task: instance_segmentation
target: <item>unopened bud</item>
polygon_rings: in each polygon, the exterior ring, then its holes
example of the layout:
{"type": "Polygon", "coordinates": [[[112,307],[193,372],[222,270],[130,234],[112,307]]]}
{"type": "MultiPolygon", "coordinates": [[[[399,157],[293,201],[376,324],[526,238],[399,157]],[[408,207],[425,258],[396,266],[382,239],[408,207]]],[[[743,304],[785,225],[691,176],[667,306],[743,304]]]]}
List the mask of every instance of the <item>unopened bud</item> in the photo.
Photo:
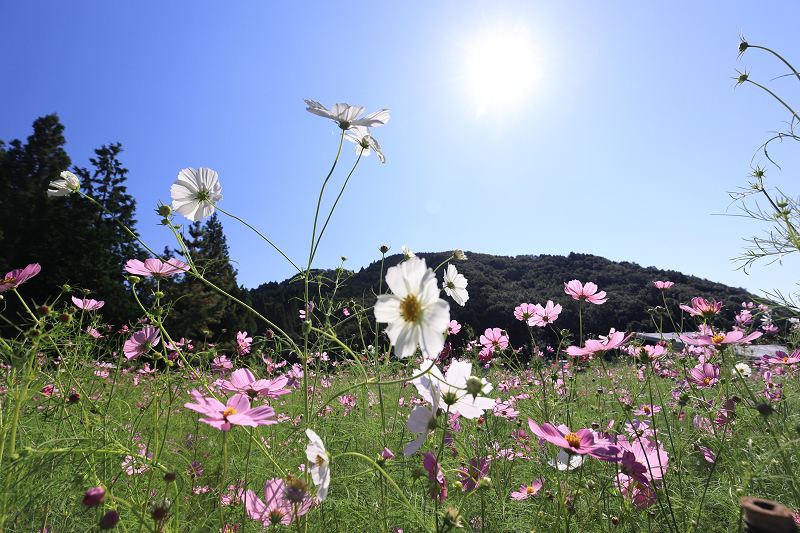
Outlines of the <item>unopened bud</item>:
{"type": "Polygon", "coordinates": [[[157,521],[163,520],[167,515],[167,509],[164,507],[157,507],[152,513],[152,518],[157,521]]]}
{"type": "Polygon", "coordinates": [[[63,323],[67,323],[71,321],[72,320],[72,316],[70,314],[64,313],[59,316],[59,321],[63,323]]]}
{"type": "Polygon", "coordinates": [[[128,276],[127,279],[131,284],[136,284],[140,282],[141,280],[142,279],[138,276],[132,275],[130,276],[128,276]]]}
{"type": "Polygon", "coordinates": [[[160,204],[156,210],[159,216],[163,217],[167,217],[171,215],[172,213],[172,209],[170,205],[160,204]]]}
{"type": "Polygon", "coordinates": [[[389,250],[391,248],[385,245],[381,245],[379,248],[379,250],[382,254],[386,254],[389,250]]]}
{"type": "Polygon", "coordinates": [[[304,336],[306,336],[310,333],[312,326],[312,322],[309,320],[305,320],[302,324],[302,332],[304,336]]]}
{"type": "Polygon", "coordinates": [[[120,516],[118,512],[113,510],[106,513],[101,519],[99,524],[102,529],[109,529],[115,526],[120,520],[120,516]]]}
{"type": "Polygon", "coordinates": [[[484,386],[483,381],[475,377],[469,377],[466,382],[466,391],[470,394],[475,398],[482,390],[484,386]]]}
{"type": "Polygon", "coordinates": [[[48,315],[51,311],[51,309],[46,305],[42,305],[37,308],[38,313],[41,315],[48,315]]]}
{"type": "Polygon", "coordinates": [[[760,403],[756,406],[756,410],[761,414],[765,416],[769,415],[773,412],[773,408],[769,405],[765,403],[760,403]]]}
{"type": "Polygon", "coordinates": [[[492,487],[492,482],[490,477],[486,476],[481,479],[479,486],[479,488],[484,489],[491,489],[492,487]]]}

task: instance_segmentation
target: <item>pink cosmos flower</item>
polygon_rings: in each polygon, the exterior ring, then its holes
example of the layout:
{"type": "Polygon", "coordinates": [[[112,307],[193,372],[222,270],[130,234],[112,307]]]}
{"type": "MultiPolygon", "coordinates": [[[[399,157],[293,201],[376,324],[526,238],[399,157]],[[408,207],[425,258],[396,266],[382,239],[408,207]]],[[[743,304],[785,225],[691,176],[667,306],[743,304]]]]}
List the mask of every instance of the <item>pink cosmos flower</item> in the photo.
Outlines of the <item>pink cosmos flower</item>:
{"type": "Polygon", "coordinates": [[[548,423],[539,426],[529,418],[529,427],[533,433],[548,442],[565,449],[569,452],[575,454],[587,454],[596,458],[608,461],[615,461],[620,448],[603,439],[595,439],[594,433],[589,429],[581,429],[576,432],[570,431],[568,427],[562,424],[557,428],[548,423]]]}
{"type": "Polygon", "coordinates": [[[515,500],[523,500],[533,496],[533,497],[537,496],[538,492],[542,487],[545,480],[544,478],[540,478],[534,480],[532,484],[528,485],[522,485],[519,491],[511,493],[511,498],[515,500]]]}
{"type": "Polygon", "coordinates": [[[183,273],[190,268],[187,264],[175,258],[170,258],[165,263],[156,258],[149,258],[143,262],[135,259],[131,259],[126,263],[125,267],[128,272],[135,275],[146,276],[144,277],[152,276],[159,278],[175,274],[183,273]]]}
{"type": "Polygon", "coordinates": [[[72,301],[76,307],[80,308],[86,311],[96,310],[104,306],[105,301],[99,301],[92,299],[79,299],[72,295],[72,301]]]}
{"type": "Polygon", "coordinates": [[[229,399],[226,406],[212,397],[206,398],[201,395],[199,391],[193,390],[191,394],[196,403],[185,403],[184,407],[209,416],[198,420],[224,431],[229,431],[233,425],[240,425],[253,427],[276,424],[278,422],[266,419],[273,417],[275,413],[273,408],[269,406],[262,406],[251,409],[248,397],[243,394],[236,394],[229,399]]]}
{"type": "Polygon", "coordinates": [[[430,494],[432,499],[437,499],[441,502],[447,497],[447,486],[443,471],[438,463],[434,454],[427,453],[423,453],[423,466],[429,474],[428,478],[432,481],[430,494]]]}
{"type": "Polygon", "coordinates": [[[694,383],[698,388],[710,388],[719,381],[720,370],[718,366],[707,363],[702,363],[691,369],[688,376],[687,381],[694,383]]]}
{"type": "Polygon", "coordinates": [[[516,307],[514,313],[515,318],[521,321],[526,322],[530,325],[532,325],[530,321],[536,311],[534,304],[523,303],[516,307]]]}
{"type": "Polygon", "coordinates": [[[249,398],[262,397],[277,398],[282,395],[289,393],[291,391],[284,388],[288,382],[288,377],[284,375],[278,377],[272,380],[264,379],[257,379],[249,369],[243,368],[232,372],[230,381],[219,379],[215,383],[222,391],[246,394],[249,398]]]}
{"type": "Polygon", "coordinates": [[[28,264],[24,269],[16,269],[8,272],[4,279],[0,280],[0,293],[8,289],[17,287],[29,279],[37,275],[41,270],[40,263],[28,264]]]}
{"type": "Polygon", "coordinates": [[[127,361],[148,352],[151,348],[157,346],[160,342],[160,333],[158,329],[153,327],[146,327],[141,330],[134,333],[129,340],[125,342],[123,352],[127,361]]]}
{"type": "Polygon", "coordinates": [[[559,304],[554,305],[553,302],[549,300],[544,308],[540,304],[536,304],[533,316],[531,318],[527,324],[532,325],[543,327],[555,321],[562,310],[562,306],[559,304]]]}
{"type": "Polygon", "coordinates": [[[469,466],[462,467],[459,471],[459,476],[463,486],[463,490],[467,492],[471,492],[479,486],[481,479],[488,474],[490,465],[490,460],[485,458],[478,461],[475,459],[471,459],[469,466]]]}
{"type": "Polygon", "coordinates": [[[603,352],[620,347],[630,339],[631,335],[625,336],[625,332],[620,332],[616,331],[612,328],[607,336],[601,336],[600,339],[590,339],[586,340],[584,348],[575,346],[571,346],[566,349],[566,353],[573,357],[592,355],[598,352],[603,352]]]}
{"type": "Polygon", "coordinates": [[[502,330],[499,328],[487,328],[484,334],[480,336],[480,343],[484,346],[493,348],[494,351],[500,351],[508,347],[509,343],[508,336],[503,334],[502,330]]]}
{"type": "Polygon", "coordinates": [[[689,312],[691,316],[700,316],[706,319],[711,318],[719,312],[723,304],[714,300],[710,303],[705,300],[705,299],[698,297],[692,299],[692,308],[685,305],[681,305],[680,308],[685,311],[689,312]]]}
{"type": "Polygon", "coordinates": [[[264,528],[273,525],[281,524],[288,525],[294,521],[295,517],[305,515],[313,504],[314,500],[307,494],[299,505],[293,506],[292,502],[286,498],[286,485],[283,479],[278,478],[267,481],[264,491],[264,501],[260,500],[253,490],[248,489],[245,493],[245,506],[250,518],[262,522],[264,528]]]}
{"type": "Polygon", "coordinates": [[[663,291],[673,286],[674,284],[673,282],[667,281],[652,281],[653,285],[658,289],[663,291]]]}
{"type": "Polygon", "coordinates": [[[774,355],[770,354],[762,357],[762,362],[770,364],[794,364],[800,362],[800,350],[795,350],[791,355],[787,355],[784,351],[777,351],[774,355]]]}
{"type": "Polygon", "coordinates": [[[689,344],[704,346],[708,346],[712,345],[718,347],[724,344],[747,344],[751,341],[762,336],[762,332],[754,332],[746,336],[741,331],[735,330],[726,334],[718,333],[711,335],[704,335],[693,338],[686,335],[681,335],[680,339],[689,344]]]}
{"type": "Polygon", "coordinates": [[[252,337],[248,337],[246,332],[239,331],[237,334],[237,352],[241,355],[250,353],[250,347],[253,340],[252,337]]]}
{"type": "Polygon", "coordinates": [[[592,282],[588,282],[584,285],[578,280],[573,280],[568,283],[565,283],[565,293],[580,301],[587,301],[598,305],[606,302],[607,300],[605,291],[597,292],[598,286],[592,282]]]}
{"type": "Polygon", "coordinates": [[[632,413],[638,416],[643,416],[652,417],[656,413],[660,412],[663,409],[659,406],[643,404],[640,409],[637,410],[632,413]]]}
{"type": "Polygon", "coordinates": [[[450,335],[455,335],[459,333],[461,329],[461,325],[455,320],[451,320],[448,324],[447,330],[447,334],[450,335]]]}

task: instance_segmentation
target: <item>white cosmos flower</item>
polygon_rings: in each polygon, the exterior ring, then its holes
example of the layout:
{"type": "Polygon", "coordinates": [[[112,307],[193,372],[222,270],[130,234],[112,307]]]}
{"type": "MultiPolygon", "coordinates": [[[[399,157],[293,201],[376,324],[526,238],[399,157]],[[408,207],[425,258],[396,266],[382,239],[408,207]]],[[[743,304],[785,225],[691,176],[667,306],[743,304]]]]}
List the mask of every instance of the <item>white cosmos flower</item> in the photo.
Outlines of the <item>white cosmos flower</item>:
{"type": "Polygon", "coordinates": [[[404,259],[407,260],[411,258],[416,257],[415,253],[406,246],[404,244],[402,247],[402,251],[404,255],[404,259]]]}
{"type": "Polygon", "coordinates": [[[549,465],[560,470],[572,470],[581,466],[585,459],[586,455],[578,454],[570,455],[567,451],[562,450],[557,453],[557,461],[549,458],[549,465]]]}
{"type": "Polygon", "coordinates": [[[374,149],[377,154],[381,163],[385,164],[386,159],[377,140],[372,137],[368,128],[364,126],[351,126],[349,132],[345,132],[345,138],[349,141],[353,142],[357,144],[355,151],[356,155],[361,155],[365,157],[370,155],[370,149],[374,149]]]}
{"type": "Polygon", "coordinates": [[[62,179],[51,181],[48,187],[53,187],[47,191],[48,196],[64,196],[77,191],[80,189],[80,182],[79,178],[69,171],[64,171],[60,173],[62,179]]]}
{"type": "Polygon", "coordinates": [[[444,334],[450,321],[449,304],[439,297],[440,292],[434,272],[427,267],[424,259],[414,257],[387,270],[386,281],[392,294],[379,295],[373,311],[377,322],[388,323],[386,332],[394,346],[395,353],[400,359],[411,356],[419,345],[425,358],[437,358],[444,345],[444,334]]]}
{"type": "Polygon", "coordinates": [[[455,265],[449,263],[444,274],[444,281],[443,288],[446,294],[455,300],[459,305],[464,306],[469,297],[466,287],[468,282],[464,275],[457,272],[455,265]]]}
{"type": "Polygon", "coordinates": [[[485,396],[494,389],[492,385],[481,379],[480,396],[474,396],[467,391],[467,381],[471,376],[472,363],[465,361],[453,361],[444,376],[433,361],[425,361],[420,369],[421,372],[428,372],[411,381],[422,397],[432,405],[435,401],[439,405],[446,404],[450,414],[459,414],[468,419],[474,419],[480,417],[486,409],[490,409],[496,404],[495,400],[485,396]],[[438,397],[434,401],[434,395],[438,397]]]}
{"type": "Polygon", "coordinates": [[[342,130],[347,130],[354,126],[376,127],[385,124],[390,118],[388,109],[383,109],[359,119],[358,117],[366,110],[362,107],[354,106],[344,103],[337,103],[329,110],[316,101],[304,99],[304,102],[308,105],[307,110],[312,113],[332,120],[337,123],[342,130]]]}
{"type": "Polygon", "coordinates": [[[328,456],[321,438],[312,429],[307,429],[306,433],[310,441],[306,448],[306,454],[308,461],[312,462],[311,471],[312,480],[318,487],[316,496],[319,502],[323,502],[326,499],[330,483],[330,473],[328,456]]]}
{"type": "MultiPolygon", "coordinates": [[[[418,437],[406,445],[404,449],[404,456],[408,457],[415,453],[421,446],[425,440],[429,431],[433,430],[437,427],[436,419],[436,415],[439,405],[438,406],[439,391],[430,391],[432,402],[430,411],[426,406],[418,406],[413,409],[409,416],[407,427],[408,431],[419,435],[418,437]]],[[[436,386],[429,382],[434,389],[436,386]]]]}
{"type": "Polygon", "coordinates": [[[751,375],[752,371],[751,367],[747,363],[741,362],[733,366],[738,374],[744,377],[748,377],[751,375]]]}
{"type": "Polygon", "coordinates": [[[194,222],[213,215],[215,204],[222,200],[221,189],[217,172],[207,168],[200,168],[196,170],[188,167],[180,172],[178,178],[171,187],[170,192],[173,201],[172,206],[175,212],[185,216],[194,222]]]}

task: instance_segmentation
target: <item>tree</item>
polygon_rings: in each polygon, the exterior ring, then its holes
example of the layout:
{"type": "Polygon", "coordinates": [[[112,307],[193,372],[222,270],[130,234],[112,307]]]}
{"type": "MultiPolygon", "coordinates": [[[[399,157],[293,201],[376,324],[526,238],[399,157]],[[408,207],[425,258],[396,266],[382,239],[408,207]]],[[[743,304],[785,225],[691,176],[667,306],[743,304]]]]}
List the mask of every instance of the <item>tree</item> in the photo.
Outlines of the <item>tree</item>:
{"type": "MultiPolygon", "coordinates": [[[[189,274],[162,283],[162,290],[173,304],[166,321],[167,328],[176,336],[189,338],[197,341],[202,340],[233,347],[238,331],[255,331],[256,324],[253,315],[238,304],[207,285],[195,277],[189,274]]],[[[189,238],[185,240],[189,255],[205,279],[217,287],[245,303],[250,303],[248,291],[237,285],[236,277],[237,273],[230,262],[228,246],[221,222],[215,213],[204,222],[197,221],[188,228],[189,238]]]]}

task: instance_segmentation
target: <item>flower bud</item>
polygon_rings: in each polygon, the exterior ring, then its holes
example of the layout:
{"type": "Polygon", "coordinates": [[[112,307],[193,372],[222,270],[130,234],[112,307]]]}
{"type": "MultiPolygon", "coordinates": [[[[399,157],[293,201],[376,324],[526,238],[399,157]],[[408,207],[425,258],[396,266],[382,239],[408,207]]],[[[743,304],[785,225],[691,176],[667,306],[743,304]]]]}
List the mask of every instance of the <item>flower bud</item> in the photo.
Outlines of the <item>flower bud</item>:
{"type": "Polygon", "coordinates": [[[385,245],[381,245],[379,248],[379,250],[382,254],[386,254],[389,250],[391,248],[385,245]]]}
{"type": "Polygon", "coordinates": [[[81,394],[79,393],[74,393],[70,395],[69,395],[67,399],[67,403],[71,404],[75,404],[79,402],[81,398],[81,394]]]}
{"type": "Polygon", "coordinates": [[[166,473],[164,476],[164,480],[170,482],[175,481],[177,477],[177,474],[175,473],[166,473]]]}
{"type": "Polygon", "coordinates": [[[473,376],[467,379],[466,384],[466,388],[467,392],[475,398],[482,390],[484,386],[483,381],[473,376]]]}
{"type": "Polygon", "coordinates": [[[492,482],[490,477],[486,476],[480,480],[479,488],[482,489],[491,489],[492,487],[492,482]]]}
{"type": "Polygon", "coordinates": [[[271,330],[267,330],[265,334],[265,337],[268,339],[273,339],[274,337],[274,332],[271,330]]]}
{"type": "Polygon", "coordinates": [[[37,308],[38,313],[41,315],[45,316],[49,314],[50,314],[51,310],[47,305],[42,305],[37,308]]]}
{"type": "Polygon", "coordinates": [[[306,336],[310,333],[312,326],[312,322],[309,320],[304,320],[302,324],[302,332],[304,336],[306,336]]]}
{"type": "Polygon", "coordinates": [[[68,313],[64,313],[59,316],[59,321],[63,323],[67,323],[71,321],[72,320],[72,316],[68,313]]]}
{"type": "Polygon", "coordinates": [[[98,505],[103,502],[106,494],[105,489],[101,486],[100,486],[87,490],[82,501],[83,505],[88,507],[92,507],[98,505]]]}
{"type": "Polygon", "coordinates": [[[141,280],[142,279],[138,276],[132,275],[131,276],[127,276],[127,280],[132,284],[136,284],[140,282],[141,280]]]}
{"type": "Polygon", "coordinates": [[[167,509],[164,507],[159,507],[155,508],[151,515],[154,520],[159,521],[164,519],[167,515],[167,509]]]}
{"type": "Polygon", "coordinates": [[[765,416],[769,416],[773,411],[773,408],[769,405],[765,403],[760,403],[756,406],[756,410],[761,414],[765,416]]]}
{"type": "Polygon", "coordinates": [[[113,510],[106,513],[101,519],[99,524],[102,529],[109,529],[115,526],[120,520],[120,516],[118,512],[113,510]]]}
{"type": "Polygon", "coordinates": [[[170,205],[160,204],[156,210],[159,216],[163,217],[167,217],[171,215],[172,213],[172,209],[170,205]]]}

